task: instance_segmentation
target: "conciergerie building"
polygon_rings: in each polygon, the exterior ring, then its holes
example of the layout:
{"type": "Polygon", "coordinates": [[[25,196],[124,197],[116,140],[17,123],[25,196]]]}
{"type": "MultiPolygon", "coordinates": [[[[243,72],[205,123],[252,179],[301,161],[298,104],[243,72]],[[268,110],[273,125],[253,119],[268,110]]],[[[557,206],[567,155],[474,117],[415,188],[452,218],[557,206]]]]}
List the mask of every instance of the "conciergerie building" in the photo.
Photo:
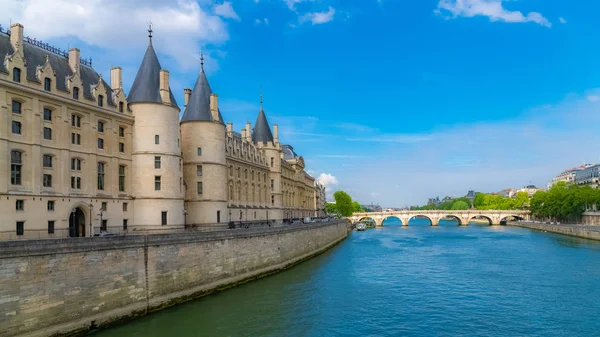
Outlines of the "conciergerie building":
{"type": "Polygon", "coordinates": [[[91,60],[82,59],[78,48],[65,52],[24,36],[24,26],[14,23],[9,30],[0,29],[0,158],[4,158],[0,171],[0,240],[91,236],[100,232],[133,233],[180,231],[187,227],[226,226],[230,222],[280,222],[288,219],[325,216],[325,187],[306,172],[303,158],[295,153],[291,145],[280,144],[277,125],[270,127],[262,103],[254,127],[248,122],[240,133],[235,132],[231,123],[226,124],[219,108],[218,97],[212,91],[202,66],[193,89],[185,89],[183,114],[169,86],[169,72],[162,68],[152,45],[152,35],[132,86],[127,94],[122,85],[122,72],[120,67],[111,68],[109,85],[93,68],[91,60]]]}

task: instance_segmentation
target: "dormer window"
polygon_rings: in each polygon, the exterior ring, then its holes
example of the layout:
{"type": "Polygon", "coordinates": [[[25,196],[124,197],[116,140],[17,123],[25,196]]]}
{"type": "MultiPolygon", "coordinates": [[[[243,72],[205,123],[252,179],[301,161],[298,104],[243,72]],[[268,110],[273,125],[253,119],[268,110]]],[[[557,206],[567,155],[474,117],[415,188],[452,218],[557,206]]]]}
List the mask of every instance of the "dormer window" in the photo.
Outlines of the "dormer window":
{"type": "Polygon", "coordinates": [[[52,91],[51,90],[51,83],[52,83],[51,79],[47,78],[45,78],[44,81],[44,90],[48,92],[52,91]]]}
{"type": "Polygon", "coordinates": [[[79,89],[78,87],[74,87],[73,90],[73,99],[78,100],[79,98],[79,89]]]}
{"type": "Polygon", "coordinates": [[[16,82],[20,83],[21,81],[21,69],[17,67],[14,67],[13,70],[13,81],[16,82]]]}
{"type": "Polygon", "coordinates": [[[123,102],[119,102],[119,112],[123,113],[124,111],[124,104],[123,102]]]}
{"type": "Polygon", "coordinates": [[[99,107],[103,107],[103,103],[104,99],[103,95],[98,95],[98,105],[99,107]]]}

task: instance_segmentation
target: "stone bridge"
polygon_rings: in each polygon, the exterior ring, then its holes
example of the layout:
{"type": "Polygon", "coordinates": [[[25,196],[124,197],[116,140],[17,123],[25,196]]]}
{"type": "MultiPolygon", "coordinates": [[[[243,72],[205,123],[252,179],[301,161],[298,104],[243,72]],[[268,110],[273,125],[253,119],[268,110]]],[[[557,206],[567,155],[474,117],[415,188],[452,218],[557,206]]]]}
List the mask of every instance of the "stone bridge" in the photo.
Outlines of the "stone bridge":
{"type": "Polygon", "coordinates": [[[403,226],[408,226],[410,219],[417,217],[429,218],[432,226],[437,226],[440,220],[445,219],[458,221],[459,225],[467,225],[471,220],[478,219],[487,220],[490,225],[498,225],[508,220],[516,219],[523,220],[530,220],[530,212],[523,210],[431,210],[411,211],[405,210],[403,211],[383,212],[355,213],[351,216],[347,218],[354,224],[364,219],[370,219],[374,220],[377,226],[383,226],[383,221],[391,217],[395,217],[401,221],[403,226]]]}

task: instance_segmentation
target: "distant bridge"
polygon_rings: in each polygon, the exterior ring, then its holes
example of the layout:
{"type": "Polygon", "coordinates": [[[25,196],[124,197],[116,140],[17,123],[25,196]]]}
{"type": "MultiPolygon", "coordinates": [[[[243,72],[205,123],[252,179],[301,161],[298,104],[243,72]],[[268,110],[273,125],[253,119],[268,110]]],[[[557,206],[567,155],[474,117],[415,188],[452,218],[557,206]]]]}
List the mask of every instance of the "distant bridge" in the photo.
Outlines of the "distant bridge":
{"type": "Polygon", "coordinates": [[[432,226],[438,226],[439,221],[444,219],[457,221],[461,225],[466,226],[471,221],[475,219],[483,219],[488,221],[490,225],[499,225],[511,220],[530,220],[530,212],[523,210],[430,210],[412,211],[405,210],[403,211],[382,212],[354,213],[352,216],[348,217],[353,224],[365,219],[370,219],[374,221],[378,227],[383,226],[384,220],[394,217],[401,221],[403,226],[408,226],[410,220],[416,217],[420,217],[429,219],[432,226]]]}

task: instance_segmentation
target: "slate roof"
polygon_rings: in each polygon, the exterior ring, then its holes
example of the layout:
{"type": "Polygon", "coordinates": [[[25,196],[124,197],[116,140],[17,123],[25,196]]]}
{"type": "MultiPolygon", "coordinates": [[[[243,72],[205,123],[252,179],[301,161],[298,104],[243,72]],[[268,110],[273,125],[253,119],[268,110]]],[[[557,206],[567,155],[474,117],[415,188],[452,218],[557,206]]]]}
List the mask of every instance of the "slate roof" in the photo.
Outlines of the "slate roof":
{"type": "Polygon", "coordinates": [[[264,111],[261,106],[253,131],[252,136],[252,141],[256,143],[261,142],[265,143],[273,141],[273,136],[269,125],[264,111]]]}
{"type": "Polygon", "coordinates": [[[290,145],[282,145],[282,151],[284,155],[284,160],[294,159],[298,158],[298,156],[293,149],[294,148],[290,145]]]}
{"type": "MultiPolygon", "coordinates": [[[[127,98],[129,104],[134,103],[148,102],[159,103],[163,103],[160,94],[160,71],[162,68],[160,64],[155,51],[150,40],[149,44],[139,69],[127,98]]],[[[171,106],[179,109],[176,101],[170,88],[169,89],[171,106]]]]}
{"type": "MultiPolygon", "coordinates": [[[[50,64],[56,75],[56,88],[61,91],[68,92],[67,79],[73,75],[73,73],[68,63],[68,59],[65,57],[40,48],[24,41],[23,48],[26,66],[26,80],[40,82],[41,80],[37,78],[37,67],[43,66],[46,62],[47,57],[50,64]]],[[[83,97],[93,100],[95,99],[92,93],[93,87],[97,85],[100,79],[100,75],[92,68],[80,63],[80,76],[83,86],[83,97]]],[[[4,33],[0,33],[0,71],[9,72],[4,67],[4,63],[5,57],[13,54],[14,50],[10,42],[10,37],[4,33]]],[[[110,94],[106,97],[109,106],[115,106],[112,95],[110,94]]],[[[111,87],[102,79],[103,84],[107,89],[107,93],[113,93],[111,87]]]]}
{"type": "MultiPolygon", "coordinates": [[[[214,121],[210,110],[210,97],[213,93],[209,84],[205,73],[203,67],[202,67],[188,102],[184,110],[184,113],[180,122],[199,121],[214,121]]],[[[224,123],[223,118],[219,108],[219,122],[224,123]]]]}

